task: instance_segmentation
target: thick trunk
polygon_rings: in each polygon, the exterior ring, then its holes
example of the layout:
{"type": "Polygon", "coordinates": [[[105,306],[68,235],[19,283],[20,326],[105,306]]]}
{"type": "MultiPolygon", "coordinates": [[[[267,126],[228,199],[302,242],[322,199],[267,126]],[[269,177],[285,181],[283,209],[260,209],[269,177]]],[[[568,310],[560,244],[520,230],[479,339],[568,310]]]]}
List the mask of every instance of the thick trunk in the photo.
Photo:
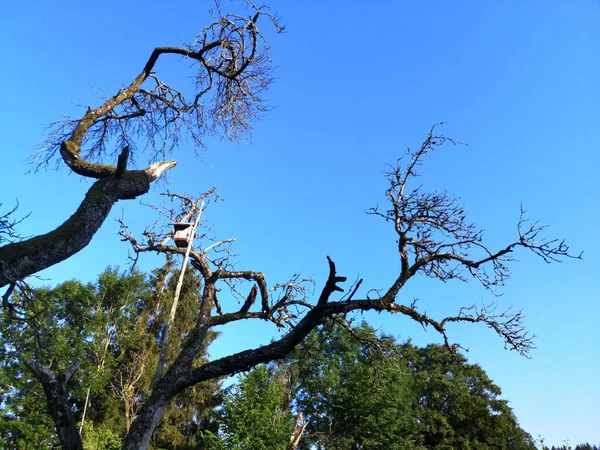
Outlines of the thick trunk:
{"type": "Polygon", "coordinates": [[[55,423],[57,434],[63,450],[83,450],[82,442],[73,413],[68,401],[68,395],[67,384],[70,378],[80,365],[79,361],[74,362],[63,372],[57,376],[47,368],[32,359],[25,362],[42,385],[46,396],[49,412],[55,423]]]}
{"type": "Polygon", "coordinates": [[[85,248],[107,217],[113,205],[120,199],[131,199],[148,192],[151,182],[159,176],[162,172],[175,165],[173,162],[158,163],[145,170],[126,171],[122,176],[112,176],[98,180],[91,187],[77,211],[66,221],[56,229],[44,235],[39,236],[20,242],[10,244],[0,248],[0,287],[34,274],[66,259],[85,248]]]}
{"type": "Polygon", "coordinates": [[[146,450],[154,431],[171,400],[189,386],[183,387],[179,385],[180,380],[184,379],[184,374],[192,369],[194,360],[204,345],[210,321],[210,314],[215,292],[214,282],[207,282],[204,287],[203,299],[199,318],[195,327],[182,351],[162,378],[156,380],[155,386],[149,398],[144,404],[132,424],[124,443],[123,450],[146,450]]]}
{"type": "MultiPolygon", "coordinates": [[[[268,345],[256,349],[243,351],[205,364],[198,368],[193,368],[193,361],[199,350],[211,325],[210,309],[215,292],[214,279],[206,282],[203,295],[203,300],[200,317],[196,327],[178,358],[157,385],[133,422],[130,431],[125,440],[123,450],[146,450],[155,429],[171,399],[188,388],[200,382],[245,371],[258,364],[268,362],[285,356],[299,343],[326,317],[344,311],[342,303],[328,304],[329,296],[336,290],[341,290],[335,283],[345,281],[345,277],[337,277],[334,263],[330,261],[330,275],[319,301],[320,305],[311,311],[284,337],[268,345]],[[335,310],[341,305],[340,311],[335,310]]],[[[372,307],[378,306],[378,302],[372,301],[372,307]]]]}
{"type": "Polygon", "coordinates": [[[158,392],[155,390],[136,417],[128,433],[122,448],[122,450],[145,450],[148,446],[151,438],[155,429],[163,415],[172,397],[165,392],[158,392]]]}
{"type": "MultiPolygon", "coordinates": [[[[291,351],[321,320],[321,315],[313,309],[308,320],[304,319],[306,325],[301,327],[299,331],[290,333],[275,343],[256,349],[246,351],[205,364],[199,368],[192,368],[193,355],[197,353],[197,342],[201,340],[197,337],[192,337],[181,354],[157,385],[133,422],[124,443],[123,450],[146,450],[153,433],[170,401],[178,394],[199,382],[217,378],[224,375],[230,375],[244,371],[260,363],[264,363],[285,355],[291,351]]],[[[201,327],[194,332],[206,336],[206,330],[201,327]]]]}

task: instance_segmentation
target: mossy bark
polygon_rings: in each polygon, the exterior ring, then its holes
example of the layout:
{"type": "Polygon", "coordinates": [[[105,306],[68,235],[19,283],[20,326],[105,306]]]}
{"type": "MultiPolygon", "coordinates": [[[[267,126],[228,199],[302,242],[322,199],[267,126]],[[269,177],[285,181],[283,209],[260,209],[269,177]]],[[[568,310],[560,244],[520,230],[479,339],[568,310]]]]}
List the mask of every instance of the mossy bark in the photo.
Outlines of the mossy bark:
{"type": "Polygon", "coordinates": [[[112,207],[120,199],[131,199],[148,192],[151,182],[155,177],[143,170],[127,171],[121,176],[112,176],[98,180],[90,187],[85,198],[75,213],[59,227],[48,233],[20,242],[10,244],[0,248],[0,287],[34,274],[66,259],[83,249],[89,242],[107,217],[112,207]]]}

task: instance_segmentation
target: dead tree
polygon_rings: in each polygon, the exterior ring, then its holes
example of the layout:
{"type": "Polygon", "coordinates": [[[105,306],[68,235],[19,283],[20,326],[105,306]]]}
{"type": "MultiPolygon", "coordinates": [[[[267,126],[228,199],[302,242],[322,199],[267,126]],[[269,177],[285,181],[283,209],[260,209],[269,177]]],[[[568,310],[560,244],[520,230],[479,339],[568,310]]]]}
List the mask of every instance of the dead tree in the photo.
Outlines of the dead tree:
{"type": "MultiPolygon", "coordinates": [[[[510,256],[516,250],[528,248],[548,263],[572,256],[563,241],[544,241],[540,234],[544,228],[521,217],[517,239],[500,249],[490,249],[484,244],[481,230],[467,221],[461,205],[446,192],[427,192],[410,186],[423,157],[437,146],[454,141],[436,133],[435,126],[422,145],[388,170],[387,208],[374,207],[370,212],[392,224],[397,234],[398,272],[383,292],[357,299],[361,279],[340,299],[332,298],[346,278],[337,274],[335,263],[328,257],[329,275],[317,298],[311,299],[312,283],[297,276],[270,287],[263,272],[233,267],[228,251],[233,239],[211,241],[206,233],[197,239],[198,244],[190,253],[191,263],[203,279],[200,313],[180,352],[170,363],[131,423],[123,449],[145,449],[169,402],[179,393],[200,382],[226,376],[284,357],[318,325],[335,316],[370,310],[403,315],[439,332],[450,347],[447,325],[456,322],[484,323],[501,336],[507,347],[524,355],[533,347],[532,339],[524,328],[522,312],[494,312],[493,307],[463,307],[453,316],[437,319],[419,311],[416,304],[398,303],[398,293],[410,279],[419,274],[443,280],[476,278],[488,289],[496,289],[508,279],[510,256]],[[263,320],[286,330],[285,336],[267,345],[197,365],[197,358],[212,328],[241,320],[263,320]],[[237,306],[230,298],[241,298],[237,306]]],[[[273,80],[267,45],[258,25],[264,21],[280,26],[267,9],[248,2],[251,16],[215,13],[215,19],[189,47],[156,47],[136,79],[98,106],[87,110],[81,117],[57,124],[36,160],[41,166],[60,161],[80,176],[96,180],[75,214],[52,232],[26,240],[9,243],[0,247],[0,287],[9,285],[2,302],[10,309],[9,295],[22,279],[63,260],[85,248],[118,200],[135,198],[147,192],[153,181],[176,163],[167,159],[169,152],[185,136],[202,148],[204,135],[221,134],[233,140],[250,130],[252,120],[265,108],[261,94],[273,80]],[[157,60],[171,54],[195,65],[195,92],[189,97],[161,80],[154,70],[157,60]],[[130,155],[144,148],[149,149],[148,161],[158,161],[141,170],[128,170],[130,155]]],[[[50,409],[67,428],[58,431],[74,449],[81,447],[67,401],[67,382],[76,369],[76,363],[57,376],[31,359],[28,366],[43,383],[50,409]]],[[[140,240],[123,228],[122,237],[130,243],[137,256],[147,251],[181,256],[186,250],[169,244],[169,231],[147,230],[140,240]]],[[[0,232],[12,239],[14,226],[9,215],[0,217],[0,232]]],[[[170,196],[183,202],[180,214],[189,214],[195,199],[170,196]]]]}
{"type": "Polygon", "coordinates": [[[274,16],[264,7],[258,7],[248,0],[249,16],[232,14],[224,15],[218,8],[214,13],[215,22],[203,30],[192,44],[182,47],[159,47],[154,49],[145,65],[133,81],[97,107],[89,107],[81,117],[54,124],[46,145],[33,159],[36,167],[62,162],[78,175],[96,180],[75,213],[59,227],[49,233],[17,242],[9,242],[16,236],[10,212],[0,218],[0,244],[9,243],[0,247],[0,287],[10,285],[66,259],[86,247],[117,201],[136,198],[148,192],[151,183],[177,163],[166,159],[170,150],[186,138],[201,148],[204,136],[218,134],[233,140],[250,131],[252,122],[265,107],[261,95],[272,81],[272,70],[266,42],[258,26],[265,21],[273,24],[281,30],[274,16]],[[169,55],[177,56],[194,67],[195,91],[190,97],[162,81],[154,70],[157,61],[169,55]],[[143,158],[154,162],[142,170],[129,170],[128,163],[137,149],[147,149],[143,158]]]}
{"type": "MultiPolygon", "coordinates": [[[[118,90],[112,97],[103,99],[99,106],[89,108],[79,117],[54,124],[44,148],[31,160],[35,167],[65,164],[77,175],[95,180],[78,209],[62,225],[46,234],[22,240],[15,228],[20,219],[15,219],[15,209],[0,216],[0,287],[9,286],[2,296],[3,305],[16,315],[17,306],[10,302],[11,295],[25,278],[66,259],[85,248],[107,217],[116,201],[137,198],[148,192],[151,183],[177,163],[168,159],[169,152],[184,139],[193,142],[196,148],[202,148],[204,136],[218,135],[235,140],[251,131],[252,122],[266,108],[262,95],[272,82],[272,67],[267,43],[259,26],[267,23],[282,31],[274,15],[265,7],[255,5],[248,0],[244,14],[223,14],[218,7],[213,11],[214,22],[203,30],[190,45],[179,47],[159,47],[154,49],[141,71],[130,84],[118,90]],[[193,68],[194,90],[190,95],[161,80],[155,69],[158,60],[170,56],[177,57],[193,68]],[[143,169],[131,170],[129,165],[137,151],[151,165],[143,169]]],[[[64,448],[81,448],[81,440],[67,402],[67,383],[74,370],[57,375],[34,360],[26,363],[44,387],[52,416],[56,421],[58,435],[64,448]]]]}
{"type": "MultiPolygon", "coordinates": [[[[444,191],[428,192],[412,185],[423,157],[437,146],[454,141],[437,133],[434,126],[422,145],[415,151],[409,151],[406,160],[399,159],[386,174],[389,184],[386,208],[376,207],[368,211],[392,224],[397,234],[398,273],[385,290],[373,297],[355,298],[363,280],[359,280],[340,300],[332,300],[333,293],[344,291],[339,285],[347,279],[338,275],[333,261],[328,256],[329,276],[318,297],[310,300],[311,282],[295,276],[287,282],[270,287],[263,272],[251,270],[239,270],[232,266],[228,251],[233,239],[213,241],[205,234],[197,236],[197,245],[190,253],[191,263],[203,279],[203,291],[200,299],[201,312],[195,325],[180,353],[170,365],[140,409],[125,440],[124,450],[145,449],[156,426],[171,399],[184,390],[200,382],[245,371],[254,366],[284,357],[316,327],[328,319],[356,311],[372,310],[407,316],[426,328],[431,327],[441,334],[447,346],[456,348],[447,335],[447,325],[457,322],[483,323],[495,331],[504,341],[506,347],[525,356],[533,347],[532,336],[525,330],[522,311],[496,312],[494,306],[464,306],[453,316],[437,319],[419,311],[416,304],[402,304],[397,302],[399,292],[409,280],[419,274],[445,281],[476,279],[487,289],[494,290],[503,285],[510,275],[508,265],[512,252],[526,248],[548,262],[574,257],[564,241],[544,240],[540,234],[544,227],[526,220],[522,211],[515,240],[499,250],[490,249],[484,244],[482,231],[467,220],[464,210],[456,199],[444,191]],[[288,331],[282,338],[262,347],[244,351],[196,366],[194,362],[211,328],[240,320],[265,320],[288,331]],[[244,282],[250,288],[244,299],[240,287],[244,282]],[[230,292],[230,297],[224,302],[222,292],[230,292]],[[238,297],[237,306],[229,300],[238,297]]],[[[143,232],[144,239],[139,240],[123,226],[121,236],[132,245],[136,257],[148,251],[182,256],[186,250],[169,244],[170,231],[153,229],[143,232]]],[[[195,199],[170,194],[171,199],[181,201],[180,209],[162,213],[170,221],[178,220],[198,203],[195,199]]]]}

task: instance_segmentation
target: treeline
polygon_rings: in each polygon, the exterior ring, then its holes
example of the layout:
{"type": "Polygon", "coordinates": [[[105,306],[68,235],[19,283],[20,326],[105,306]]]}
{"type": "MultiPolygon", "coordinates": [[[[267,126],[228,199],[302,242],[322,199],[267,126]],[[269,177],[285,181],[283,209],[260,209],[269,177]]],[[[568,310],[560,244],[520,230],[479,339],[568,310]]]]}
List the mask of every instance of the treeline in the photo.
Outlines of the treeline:
{"type": "MultiPolygon", "coordinates": [[[[149,448],[154,449],[284,449],[288,450],[329,449],[536,449],[535,441],[521,427],[500,390],[480,367],[436,344],[421,348],[408,343],[398,344],[391,337],[379,336],[365,324],[352,328],[339,320],[320,325],[287,359],[259,367],[240,375],[234,384],[224,387],[225,380],[200,384],[176,398],[161,421],[149,448]]],[[[150,393],[159,358],[165,322],[171,307],[177,274],[169,265],[146,275],[138,272],[122,273],[108,268],[95,283],[66,282],[53,289],[41,289],[11,301],[20,309],[1,309],[0,331],[4,344],[0,349],[0,449],[59,449],[53,422],[47,412],[44,390],[24,363],[33,358],[58,373],[75,360],[82,362],[70,384],[70,404],[81,427],[85,450],[115,450],[121,447],[121,437],[127,432],[141,404],[150,393]]],[[[173,359],[192,329],[199,311],[200,280],[191,275],[186,276],[166,359],[173,359]]],[[[585,450],[598,448],[582,444],[575,449],[585,450]]]]}
{"type": "Polygon", "coordinates": [[[580,444],[578,445],[574,448],[568,445],[564,445],[559,447],[554,446],[550,447],[543,446],[543,450],[600,450],[598,446],[594,445],[590,445],[589,443],[584,443],[586,444],[580,444]]]}
{"type": "Polygon", "coordinates": [[[240,382],[229,389],[225,396],[220,423],[220,439],[224,444],[222,448],[257,448],[254,443],[264,442],[264,448],[341,449],[536,449],[532,437],[520,428],[516,418],[505,400],[500,399],[500,388],[494,384],[479,366],[468,364],[463,356],[451,354],[446,348],[435,345],[419,348],[409,343],[397,345],[390,337],[379,337],[366,325],[349,330],[338,323],[328,323],[318,329],[284,361],[256,368],[240,377],[240,382]]]}

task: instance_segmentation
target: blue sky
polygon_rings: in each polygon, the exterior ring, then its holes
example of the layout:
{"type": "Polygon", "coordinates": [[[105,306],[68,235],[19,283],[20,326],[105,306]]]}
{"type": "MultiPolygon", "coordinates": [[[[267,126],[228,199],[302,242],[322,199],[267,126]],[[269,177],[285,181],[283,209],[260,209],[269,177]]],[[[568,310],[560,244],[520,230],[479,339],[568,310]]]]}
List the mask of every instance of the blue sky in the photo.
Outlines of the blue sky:
{"type": "MultiPolygon", "coordinates": [[[[600,4],[594,0],[505,2],[497,1],[423,2],[282,0],[274,4],[288,30],[283,36],[268,32],[278,78],[268,95],[272,109],[257,124],[251,141],[233,145],[221,140],[210,140],[210,150],[197,157],[184,145],[173,155],[180,163],[168,179],[170,190],[199,193],[216,184],[226,203],[209,208],[205,215],[221,238],[236,237],[239,267],[264,271],[272,284],[299,272],[314,276],[319,288],[326,275],[325,255],[331,255],[343,276],[365,278],[365,287],[384,287],[399,270],[392,229],[363,211],[384,199],[382,170],[409,146],[418,146],[433,123],[447,120],[444,133],[470,146],[440,149],[426,160],[421,181],[426,187],[447,189],[463,200],[470,217],[486,230],[488,242],[498,247],[514,238],[521,201],[533,217],[551,225],[547,235],[567,238],[573,249],[584,251],[584,260],[549,265],[527,254],[518,254],[511,278],[498,301],[501,307],[525,308],[529,329],[538,336],[531,361],[504,350],[500,339],[483,327],[452,327],[451,337],[470,349],[469,360],[482,366],[502,389],[526,431],[544,436],[547,443],[598,441],[600,349],[597,322],[600,312],[598,220],[598,148],[596,134],[600,116],[600,29],[600,4]]],[[[89,184],[64,169],[30,174],[25,160],[44,139],[44,125],[82,110],[77,105],[98,105],[94,89],[110,95],[138,74],[153,47],[191,41],[209,20],[205,6],[197,2],[129,1],[107,0],[100,7],[77,1],[3,2],[0,6],[1,81],[4,107],[0,115],[0,144],[3,174],[0,184],[3,211],[18,199],[23,213],[33,212],[21,228],[24,234],[46,233],[66,219],[81,201],[89,184]]],[[[154,219],[136,201],[120,202],[89,247],[71,259],[40,274],[48,284],[74,278],[92,281],[108,264],[126,266],[128,248],[118,238],[114,219],[121,216],[138,229],[154,219]]],[[[415,296],[431,316],[455,313],[459,306],[495,300],[478,284],[440,283],[420,278],[407,287],[400,299],[409,303],[415,296]]],[[[270,341],[272,328],[249,323],[241,329],[227,329],[212,349],[214,356],[270,341]]],[[[422,345],[440,338],[399,317],[366,314],[365,319],[383,331],[422,345]]],[[[182,86],[189,75],[173,57],[157,69],[182,86]]],[[[142,268],[150,269],[161,261],[150,257],[142,260],[142,268]]],[[[143,200],[152,201],[167,185],[162,183],[143,200]]]]}

